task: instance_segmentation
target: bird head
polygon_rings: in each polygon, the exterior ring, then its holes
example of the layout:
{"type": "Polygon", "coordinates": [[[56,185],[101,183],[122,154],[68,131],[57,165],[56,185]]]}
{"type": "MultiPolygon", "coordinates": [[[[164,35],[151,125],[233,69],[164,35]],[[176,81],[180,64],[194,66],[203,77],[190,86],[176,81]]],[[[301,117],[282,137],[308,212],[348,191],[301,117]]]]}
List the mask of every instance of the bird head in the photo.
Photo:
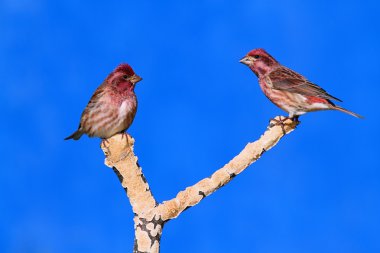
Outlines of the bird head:
{"type": "Polygon", "coordinates": [[[109,83],[113,86],[119,90],[123,91],[126,90],[133,90],[135,86],[135,84],[142,80],[143,79],[139,76],[135,74],[135,73],[129,64],[127,64],[123,63],[116,67],[114,71],[108,76],[107,81],[109,83]]]}
{"type": "Polygon", "coordinates": [[[264,75],[268,73],[275,67],[279,65],[279,63],[269,54],[263,49],[254,49],[241,59],[240,62],[248,66],[257,76],[264,75]]]}

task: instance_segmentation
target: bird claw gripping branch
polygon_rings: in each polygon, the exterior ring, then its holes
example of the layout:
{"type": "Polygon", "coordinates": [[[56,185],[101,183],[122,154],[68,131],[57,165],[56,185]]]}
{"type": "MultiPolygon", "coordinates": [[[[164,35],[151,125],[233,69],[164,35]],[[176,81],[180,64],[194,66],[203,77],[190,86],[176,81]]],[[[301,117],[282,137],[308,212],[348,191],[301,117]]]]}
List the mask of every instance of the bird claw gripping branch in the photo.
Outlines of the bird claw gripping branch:
{"type": "Polygon", "coordinates": [[[300,122],[298,119],[298,117],[296,116],[292,118],[288,117],[280,116],[277,118],[272,118],[270,121],[269,129],[275,126],[281,126],[281,128],[283,132],[284,136],[286,133],[285,126],[288,125],[294,125],[296,126],[301,123],[300,122]]]}

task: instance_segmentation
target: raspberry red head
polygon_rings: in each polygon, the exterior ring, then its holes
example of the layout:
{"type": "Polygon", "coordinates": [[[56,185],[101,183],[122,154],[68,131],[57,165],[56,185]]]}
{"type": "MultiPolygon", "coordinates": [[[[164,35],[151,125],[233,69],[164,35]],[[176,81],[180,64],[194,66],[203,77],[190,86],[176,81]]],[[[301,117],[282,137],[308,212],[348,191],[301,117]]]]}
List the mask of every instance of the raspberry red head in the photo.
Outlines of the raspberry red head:
{"type": "Polygon", "coordinates": [[[264,75],[274,67],[278,65],[279,63],[269,54],[263,49],[255,49],[251,51],[248,54],[240,60],[240,62],[248,66],[257,76],[262,75],[264,75]]]}
{"type": "Polygon", "coordinates": [[[114,73],[119,72],[117,73],[121,73],[131,76],[133,76],[135,73],[129,64],[123,63],[118,66],[117,66],[113,72],[114,73]]]}
{"type": "Polygon", "coordinates": [[[136,83],[142,80],[143,79],[139,76],[135,74],[135,73],[129,64],[125,63],[121,64],[113,70],[113,72],[107,77],[106,82],[112,85],[113,85],[119,89],[124,90],[130,88],[128,89],[133,89],[136,83]]]}

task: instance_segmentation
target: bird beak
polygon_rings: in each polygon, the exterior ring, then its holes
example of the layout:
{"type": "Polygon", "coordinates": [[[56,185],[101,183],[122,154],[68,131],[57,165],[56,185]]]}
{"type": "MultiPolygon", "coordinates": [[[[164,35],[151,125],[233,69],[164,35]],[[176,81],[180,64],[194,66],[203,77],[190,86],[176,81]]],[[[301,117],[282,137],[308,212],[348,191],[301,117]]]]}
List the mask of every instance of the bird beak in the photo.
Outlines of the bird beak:
{"type": "Polygon", "coordinates": [[[248,66],[252,64],[252,61],[253,63],[252,57],[248,56],[246,56],[242,58],[239,62],[243,64],[248,65],[248,66]]]}
{"type": "Polygon", "coordinates": [[[135,74],[135,76],[134,74],[131,78],[130,76],[130,81],[134,84],[135,84],[142,80],[143,79],[139,76],[135,74]]]}

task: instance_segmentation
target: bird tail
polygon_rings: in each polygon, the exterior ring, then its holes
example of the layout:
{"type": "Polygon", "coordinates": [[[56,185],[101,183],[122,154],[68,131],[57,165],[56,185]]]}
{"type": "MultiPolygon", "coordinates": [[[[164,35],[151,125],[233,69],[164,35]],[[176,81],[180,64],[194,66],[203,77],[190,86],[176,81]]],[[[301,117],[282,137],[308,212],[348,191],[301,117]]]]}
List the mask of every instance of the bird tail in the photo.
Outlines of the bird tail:
{"type": "Polygon", "coordinates": [[[336,105],[335,106],[334,104],[333,109],[349,114],[355,117],[363,119],[364,117],[358,114],[346,109],[336,105]]]}
{"type": "Polygon", "coordinates": [[[83,134],[83,132],[78,129],[78,130],[71,135],[65,138],[64,140],[67,140],[72,139],[76,140],[80,139],[80,138],[83,134]]]}

